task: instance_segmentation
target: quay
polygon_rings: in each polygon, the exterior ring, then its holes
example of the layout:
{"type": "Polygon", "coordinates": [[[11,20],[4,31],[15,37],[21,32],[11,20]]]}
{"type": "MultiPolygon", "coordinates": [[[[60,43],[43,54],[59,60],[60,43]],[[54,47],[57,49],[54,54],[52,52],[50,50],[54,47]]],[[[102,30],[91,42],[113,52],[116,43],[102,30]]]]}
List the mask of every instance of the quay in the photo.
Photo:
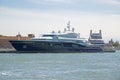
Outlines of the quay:
{"type": "Polygon", "coordinates": [[[10,40],[28,40],[36,36],[33,35],[35,34],[28,34],[28,36],[21,36],[21,34],[19,34],[15,36],[2,36],[1,34],[0,39],[0,53],[11,53],[16,52],[16,51],[9,41],[10,40]]]}

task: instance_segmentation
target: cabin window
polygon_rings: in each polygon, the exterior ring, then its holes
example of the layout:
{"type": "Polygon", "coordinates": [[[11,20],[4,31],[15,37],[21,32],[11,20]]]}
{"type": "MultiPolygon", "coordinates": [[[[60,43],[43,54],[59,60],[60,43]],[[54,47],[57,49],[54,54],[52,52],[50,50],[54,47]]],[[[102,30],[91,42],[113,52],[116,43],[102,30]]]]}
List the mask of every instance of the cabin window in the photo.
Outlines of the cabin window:
{"type": "Polygon", "coordinates": [[[58,46],[62,46],[64,44],[60,43],[56,43],[53,45],[58,46]]]}
{"type": "Polygon", "coordinates": [[[63,43],[63,46],[66,47],[72,47],[72,44],[68,43],[63,43]]]}
{"type": "Polygon", "coordinates": [[[53,46],[53,44],[51,43],[48,45],[53,46]]]}
{"type": "Polygon", "coordinates": [[[27,48],[27,45],[23,45],[23,48],[27,48]]]}
{"type": "Polygon", "coordinates": [[[78,45],[74,44],[72,44],[72,47],[80,47],[78,45]]]}
{"type": "Polygon", "coordinates": [[[59,43],[55,43],[55,46],[61,46],[61,44],[59,43]]]}

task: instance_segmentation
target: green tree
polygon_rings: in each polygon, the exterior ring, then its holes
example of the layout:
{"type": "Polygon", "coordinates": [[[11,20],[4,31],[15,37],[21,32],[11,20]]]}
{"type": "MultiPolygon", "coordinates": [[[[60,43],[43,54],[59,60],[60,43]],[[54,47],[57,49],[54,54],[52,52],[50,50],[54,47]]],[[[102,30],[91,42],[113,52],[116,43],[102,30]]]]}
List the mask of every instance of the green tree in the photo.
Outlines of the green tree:
{"type": "Polygon", "coordinates": [[[2,37],[1,33],[0,36],[1,37],[2,37]]]}
{"type": "Polygon", "coordinates": [[[115,47],[119,47],[120,45],[118,41],[117,41],[113,43],[114,48],[115,47]]]}

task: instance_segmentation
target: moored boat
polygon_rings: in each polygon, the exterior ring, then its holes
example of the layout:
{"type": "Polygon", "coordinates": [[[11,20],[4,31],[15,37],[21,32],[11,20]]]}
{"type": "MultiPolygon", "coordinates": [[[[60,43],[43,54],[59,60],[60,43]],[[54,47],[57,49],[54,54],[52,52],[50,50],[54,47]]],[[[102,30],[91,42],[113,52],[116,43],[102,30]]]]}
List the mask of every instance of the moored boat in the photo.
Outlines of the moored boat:
{"type": "Polygon", "coordinates": [[[102,48],[100,47],[98,47],[91,45],[90,44],[88,41],[82,38],[80,38],[80,34],[79,33],[75,33],[74,30],[74,28],[71,29],[70,22],[68,22],[67,27],[68,28],[65,28],[63,33],[59,32],[60,33],[54,33],[54,31],[50,34],[44,34],[40,37],[36,38],[32,38],[31,40],[10,40],[10,42],[14,48],[15,48],[17,52],[35,52],[50,53],[73,53],[88,52],[103,52],[102,48]]]}
{"type": "Polygon", "coordinates": [[[90,33],[89,40],[88,40],[93,46],[100,47],[102,48],[103,52],[115,52],[115,48],[111,45],[113,44],[107,43],[106,44],[102,38],[102,32],[103,31],[99,30],[99,33],[93,33],[91,29],[90,33]]]}

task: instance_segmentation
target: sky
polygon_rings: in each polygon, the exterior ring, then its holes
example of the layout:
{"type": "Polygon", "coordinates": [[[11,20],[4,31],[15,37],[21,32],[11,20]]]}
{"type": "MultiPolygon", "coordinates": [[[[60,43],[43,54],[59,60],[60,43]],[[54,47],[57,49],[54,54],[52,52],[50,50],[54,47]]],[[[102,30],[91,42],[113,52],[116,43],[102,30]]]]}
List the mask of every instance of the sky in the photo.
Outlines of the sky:
{"type": "Polygon", "coordinates": [[[63,31],[63,30],[66,26],[68,21],[72,22],[71,23],[71,27],[73,27],[75,28],[75,32],[80,33],[80,37],[84,38],[88,38],[89,36],[90,30],[93,30],[93,32],[97,32],[101,29],[102,31],[103,39],[107,41],[111,39],[112,38],[113,40],[120,41],[120,0],[0,0],[0,34],[5,35],[14,36],[18,34],[19,31],[22,35],[28,36],[26,35],[32,33],[36,35],[37,36],[39,36],[39,34],[48,33],[52,32],[54,30],[56,33],[59,30],[63,31]]]}

